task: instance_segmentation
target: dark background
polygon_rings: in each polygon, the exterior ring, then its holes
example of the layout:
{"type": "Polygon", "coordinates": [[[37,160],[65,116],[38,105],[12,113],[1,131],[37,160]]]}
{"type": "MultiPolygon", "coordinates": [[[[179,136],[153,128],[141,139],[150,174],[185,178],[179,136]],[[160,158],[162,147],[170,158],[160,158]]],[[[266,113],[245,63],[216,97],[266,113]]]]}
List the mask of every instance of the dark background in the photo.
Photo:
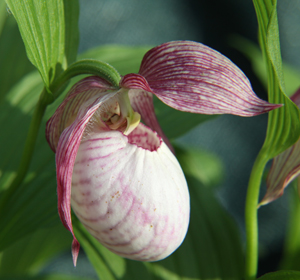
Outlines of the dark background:
{"type": "MultiPolygon", "coordinates": [[[[236,33],[257,43],[257,21],[252,1],[248,0],[124,0],[81,0],[80,29],[80,52],[99,45],[105,44],[147,45],[152,46],[173,40],[191,40],[203,43],[217,50],[227,56],[242,69],[251,81],[254,91],[262,98],[267,99],[265,90],[253,72],[249,61],[240,53],[230,46],[230,36],[236,33]]],[[[258,117],[244,118],[233,116],[222,116],[198,127],[180,139],[180,142],[209,150],[220,157],[224,164],[226,175],[221,185],[217,190],[217,194],[225,208],[229,211],[237,222],[244,235],[244,207],[247,185],[253,163],[264,140],[267,121],[267,114],[258,117]]],[[[287,191],[284,196],[272,204],[262,207],[259,211],[260,249],[260,259],[259,274],[276,270],[281,254],[286,225],[289,200],[287,191]]],[[[300,0],[278,0],[278,10],[283,60],[296,66],[300,67],[300,0]]],[[[48,270],[72,270],[72,265],[70,261],[66,262],[61,258],[49,266],[48,270]]],[[[93,270],[82,256],[76,269],[77,273],[93,276],[93,270]]]]}

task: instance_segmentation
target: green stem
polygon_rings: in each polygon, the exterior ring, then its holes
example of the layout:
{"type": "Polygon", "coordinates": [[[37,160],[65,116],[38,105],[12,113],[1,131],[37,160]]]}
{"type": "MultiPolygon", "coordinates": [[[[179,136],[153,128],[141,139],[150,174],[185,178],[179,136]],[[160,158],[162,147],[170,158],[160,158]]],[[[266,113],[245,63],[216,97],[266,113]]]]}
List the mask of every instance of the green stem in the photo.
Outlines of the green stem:
{"type": "Polygon", "coordinates": [[[251,280],[256,279],[258,262],[258,222],[257,215],[259,195],[260,186],[263,173],[265,166],[268,160],[265,156],[265,153],[261,150],[254,164],[250,177],[246,200],[245,213],[246,240],[246,253],[245,276],[245,280],[251,280]]]}
{"type": "Polygon", "coordinates": [[[3,210],[8,202],[9,199],[16,190],[20,184],[21,184],[25,177],[29,168],[37,137],[40,125],[45,111],[48,104],[52,103],[52,97],[47,93],[45,89],[44,89],[41,94],[37,104],[34,111],[28,132],[24,147],[23,152],[17,173],[9,188],[5,191],[3,193],[0,199],[0,217],[3,213],[4,215],[3,210]]]}
{"type": "Polygon", "coordinates": [[[81,60],[74,63],[70,65],[56,81],[51,85],[50,89],[54,96],[54,100],[59,96],[64,89],[64,85],[72,78],[78,75],[86,74],[90,74],[98,76],[103,78],[112,84],[113,86],[118,87],[121,77],[117,70],[107,63],[96,60],[88,59],[84,59],[86,60],[81,60]]]}

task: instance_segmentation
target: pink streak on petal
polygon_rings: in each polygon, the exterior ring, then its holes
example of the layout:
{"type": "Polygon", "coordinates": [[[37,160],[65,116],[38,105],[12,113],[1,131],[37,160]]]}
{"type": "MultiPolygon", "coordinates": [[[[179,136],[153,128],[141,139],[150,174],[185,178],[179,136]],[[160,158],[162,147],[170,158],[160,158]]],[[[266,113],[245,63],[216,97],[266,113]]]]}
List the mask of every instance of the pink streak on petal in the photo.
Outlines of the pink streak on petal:
{"type": "Polygon", "coordinates": [[[254,116],[280,107],[282,105],[274,105],[260,99],[255,95],[247,78],[240,69],[227,58],[218,52],[202,44],[189,41],[175,41],[163,44],[148,51],[144,57],[140,69],[139,74],[143,76],[148,81],[148,85],[156,96],[166,104],[178,110],[195,113],[210,114],[231,114],[243,116],[254,116]]]}
{"type": "MultiPolygon", "coordinates": [[[[273,159],[273,162],[268,175],[267,180],[267,192],[262,200],[259,205],[264,205],[270,203],[278,198],[283,195],[285,189],[300,173],[300,139],[294,145],[289,148],[273,159]]],[[[290,99],[300,108],[300,87],[294,94],[290,99]]]]}
{"type": "Polygon", "coordinates": [[[71,184],[76,184],[76,188],[72,188],[72,208],[87,230],[105,246],[114,252],[124,257],[137,260],[148,261],[158,260],[166,257],[174,251],[181,243],[186,233],[189,220],[189,196],[185,178],[175,157],[157,135],[144,125],[140,124],[132,133],[132,137],[128,137],[117,131],[104,132],[95,130],[94,135],[90,133],[90,138],[82,142],[78,151],[71,184]],[[90,185],[78,183],[87,179],[92,180],[90,185]],[[90,195],[81,195],[88,192],[90,195]]]}
{"type": "Polygon", "coordinates": [[[144,91],[151,92],[153,93],[146,79],[142,76],[141,75],[132,73],[133,74],[128,74],[123,77],[122,78],[120,82],[120,87],[131,89],[139,89],[144,91]]]}
{"type": "Polygon", "coordinates": [[[76,267],[78,255],[79,255],[80,247],[80,245],[76,238],[74,238],[72,242],[72,258],[74,267],[76,267]]]}
{"type": "Polygon", "coordinates": [[[170,142],[163,132],[156,117],[153,104],[153,97],[152,93],[145,91],[136,89],[133,89],[129,90],[129,96],[130,100],[133,110],[139,113],[144,123],[159,134],[170,149],[174,154],[174,150],[170,142]]]}
{"type": "Polygon", "coordinates": [[[99,97],[95,96],[87,101],[79,110],[76,118],[73,123],[64,130],[60,136],[57,147],[56,155],[57,183],[58,206],[58,210],[60,218],[64,226],[72,233],[73,237],[72,249],[74,266],[76,262],[79,250],[79,244],[74,234],[71,219],[71,184],[73,169],[78,148],[80,144],[83,133],[88,122],[100,105],[116,94],[116,92],[99,97]]]}
{"type": "Polygon", "coordinates": [[[260,205],[264,205],[270,203],[278,198],[283,195],[284,190],[292,180],[296,178],[300,173],[300,141],[298,140],[294,145],[276,157],[274,159],[270,170],[267,179],[267,191],[264,197],[260,203],[260,205]]]}
{"type": "Polygon", "coordinates": [[[148,84],[148,83],[144,77],[138,74],[128,74],[121,78],[120,87],[131,89],[129,91],[129,96],[133,110],[139,113],[141,117],[145,124],[158,133],[163,139],[173,153],[174,153],[174,149],[168,139],[163,132],[156,117],[154,108],[153,104],[153,100],[152,91],[148,84]]]}
{"type": "Polygon", "coordinates": [[[136,129],[131,132],[127,137],[128,139],[128,143],[132,144],[147,150],[150,151],[157,151],[160,146],[161,146],[162,142],[161,138],[154,132],[144,125],[143,124],[139,124],[136,129]]]}
{"type": "Polygon", "coordinates": [[[57,109],[52,117],[48,121],[46,125],[46,138],[52,150],[55,152],[60,135],[65,128],[71,124],[75,119],[79,109],[82,104],[92,97],[96,95],[101,95],[105,94],[108,90],[114,90],[115,88],[105,80],[99,77],[90,76],[84,79],[75,84],[71,89],[66,96],[64,100],[57,109]]]}

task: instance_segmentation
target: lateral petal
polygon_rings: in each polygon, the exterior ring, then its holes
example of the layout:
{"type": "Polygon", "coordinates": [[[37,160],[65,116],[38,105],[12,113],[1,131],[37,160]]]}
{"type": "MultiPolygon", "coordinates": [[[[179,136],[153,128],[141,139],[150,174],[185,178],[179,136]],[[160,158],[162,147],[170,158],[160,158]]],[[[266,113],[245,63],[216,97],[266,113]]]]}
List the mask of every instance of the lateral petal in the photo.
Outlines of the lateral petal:
{"type": "Polygon", "coordinates": [[[96,95],[87,100],[84,104],[78,107],[77,116],[71,125],[64,129],[59,138],[56,153],[57,190],[58,200],[58,210],[60,218],[64,226],[72,233],[73,237],[72,251],[74,266],[76,262],[79,251],[79,244],[74,234],[71,219],[71,188],[72,174],[77,151],[87,124],[95,112],[101,104],[114,96],[118,92],[113,92],[99,97],[96,95]]]}
{"type": "Polygon", "coordinates": [[[262,200],[259,205],[264,205],[270,203],[278,198],[284,194],[284,190],[293,179],[297,177],[300,173],[300,141],[298,140],[295,144],[276,157],[274,159],[270,170],[267,179],[267,192],[262,200]]]}
{"type": "MultiPolygon", "coordinates": [[[[294,145],[289,148],[273,159],[273,162],[267,178],[267,192],[262,200],[258,205],[264,205],[270,203],[278,198],[283,195],[285,189],[291,181],[297,177],[300,173],[300,138],[294,145]]],[[[300,108],[300,87],[296,92],[290,99],[300,108]]]]}
{"type": "Polygon", "coordinates": [[[80,81],[73,86],[66,96],[64,100],[57,109],[52,117],[48,121],[46,125],[46,138],[52,150],[55,152],[61,134],[63,130],[73,122],[76,116],[81,105],[83,104],[92,97],[96,95],[99,96],[103,95],[112,90],[116,90],[112,85],[105,80],[99,77],[94,76],[90,76],[80,81]]]}
{"type": "Polygon", "coordinates": [[[243,116],[254,116],[272,110],[281,106],[269,103],[258,98],[253,91],[249,81],[240,69],[227,58],[218,52],[202,44],[190,41],[173,41],[161,45],[154,48],[147,52],[143,59],[139,72],[148,82],[149,86],[158,98],[168,105],[178,110],[195,113],[208,114],[231,114],[243,116]]]}
{"type": "Polygon", "coordinates": [[[78,151],[74,168],[72,182],[72,209],[88,231],[106,247],[117,254],[127,258],[143,261],[153,261],[165,258],[175,250],[181,243],[185,236],[189,221],[189,197],[187,185],[182,171],[176,159],[167,147],[154,132],[143,124],[139,124],[137,128],[127,136],[118,131],[96,131],[82,142],[78,151]]]}

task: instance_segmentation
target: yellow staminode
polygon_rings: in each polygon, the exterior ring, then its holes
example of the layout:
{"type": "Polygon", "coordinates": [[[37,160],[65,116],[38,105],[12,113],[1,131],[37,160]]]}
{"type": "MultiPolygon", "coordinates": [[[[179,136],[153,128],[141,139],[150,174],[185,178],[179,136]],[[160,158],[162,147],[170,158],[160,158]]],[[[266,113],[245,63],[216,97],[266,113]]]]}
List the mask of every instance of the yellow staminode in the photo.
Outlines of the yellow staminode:
{"type": "Polygon", "coordinates": [[[132,113],[131,116],[126,118],[127,120],[127,126],[124,132],[125,135],[129,135],[138,125],[140,121],[141,117],[139,113],[132,111],[133,115],[132,113]]]}

